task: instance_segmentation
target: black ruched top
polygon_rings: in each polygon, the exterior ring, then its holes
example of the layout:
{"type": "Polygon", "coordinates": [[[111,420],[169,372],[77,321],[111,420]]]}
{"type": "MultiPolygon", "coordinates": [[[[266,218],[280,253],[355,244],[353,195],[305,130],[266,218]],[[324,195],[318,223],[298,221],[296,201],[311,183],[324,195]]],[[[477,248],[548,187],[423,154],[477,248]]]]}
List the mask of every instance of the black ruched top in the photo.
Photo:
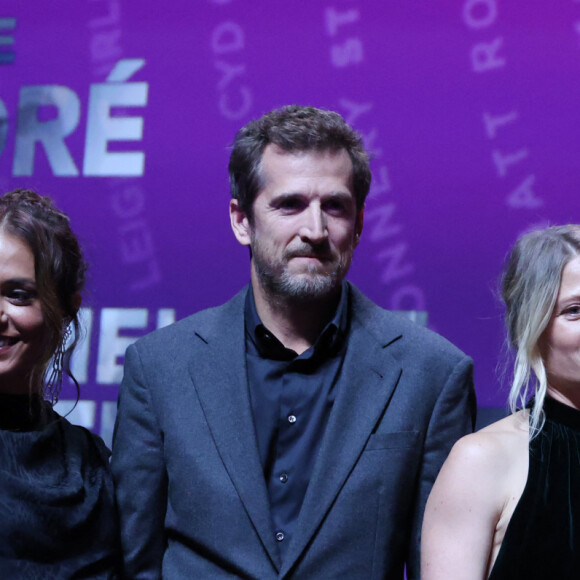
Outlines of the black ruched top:
{"type": "Polygon", "coordinates": [[[74,426],[54,412],[50,406],[39,398],[25,396],[0,394],[0,579],[117,579],[120,552],[112,482],[108,462],[109,452],[102,440],[82,427],[74,426]]]}
{"type": "Polygon", "coordinates": [[[580,411],[547,397],[544,404],[545,423],[540,432],[529,444],[529,469],[526,485],[510,521],[496,561],[488,580],[555,580],[580,579],[580,411]]]}

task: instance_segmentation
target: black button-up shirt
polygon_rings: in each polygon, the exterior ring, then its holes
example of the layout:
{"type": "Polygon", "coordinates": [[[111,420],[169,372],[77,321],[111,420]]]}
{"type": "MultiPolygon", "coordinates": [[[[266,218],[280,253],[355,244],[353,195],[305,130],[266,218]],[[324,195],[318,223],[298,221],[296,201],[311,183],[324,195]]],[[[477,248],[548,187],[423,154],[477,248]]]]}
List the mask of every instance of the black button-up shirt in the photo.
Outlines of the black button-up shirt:
{"type": "Polygon", "coordinates": [[[325,327],[312,347],[300,355],[284,346],[262,323],[257,312],[252,290],[248,291],[245,308],[246,348],[247,370],[253,417],[261,462],[269,494],[274,533],[283,558],[302,504],[334,400],[334,387],[340,372],[345,351],[348,322],[348,288],[343,284],[340,300],[334,317],[325,327]]]}

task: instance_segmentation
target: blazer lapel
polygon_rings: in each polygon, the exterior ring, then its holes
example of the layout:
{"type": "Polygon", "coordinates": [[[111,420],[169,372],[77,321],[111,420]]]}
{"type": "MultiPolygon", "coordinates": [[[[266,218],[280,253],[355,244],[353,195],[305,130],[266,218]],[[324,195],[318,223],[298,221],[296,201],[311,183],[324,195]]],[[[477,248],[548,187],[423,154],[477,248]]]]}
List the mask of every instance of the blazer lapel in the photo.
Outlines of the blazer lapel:
{"type": "Polygon", "coordinates": [[[384,350],[385,344],[380,343],[363,329],[359,327],[352,329],[337,389],[337,394],[313,472],[287,554],[278,578],[283,578],[290,570],[312,538],[354,466],[375,426],[382,415],[394,391],[401,373],[400,365],[384,350]]]}
{"type": "Polygon", "coordinates": [[[244,507],[274,567],[278,570],[280,566],[280,554],[273,534],[267,489],[259,457],[257,441],[254,428],[246,373],[243,311],[245,291],[232,300],[211,325],[196,331],[194,350],[190,366],[190,373],[207,421],[220,456],[244,507]]]}

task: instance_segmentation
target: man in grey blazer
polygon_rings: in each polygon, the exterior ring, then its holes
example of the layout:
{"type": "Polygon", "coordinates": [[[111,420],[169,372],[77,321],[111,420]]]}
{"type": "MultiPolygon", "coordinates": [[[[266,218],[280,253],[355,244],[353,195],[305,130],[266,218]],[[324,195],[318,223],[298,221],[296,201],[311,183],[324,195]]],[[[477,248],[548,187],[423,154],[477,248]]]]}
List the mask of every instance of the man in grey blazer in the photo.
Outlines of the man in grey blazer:
{"type": "Polygon", "coordinates": [[[231,199],[230,220],[236,239],[251,250],[251,284],[224,305],[201,312],[139,340],[127,352],[113,445],[112,469],[116,482],[126,577],[133,579],[189,579],[234,578],[261,579],[402,579],[406,565],[408,579],[419,579],[420,530],[425,502],[438,471],[455,440],[473,429],[475,407],[471,360],[443,338],[372,303],[344,279],[362,231],[364,204],[371,180],[368,158],[358,135],[335,113],[308,107],[289,106],[269,113],[238,131],[230,160],[231,199]]]}

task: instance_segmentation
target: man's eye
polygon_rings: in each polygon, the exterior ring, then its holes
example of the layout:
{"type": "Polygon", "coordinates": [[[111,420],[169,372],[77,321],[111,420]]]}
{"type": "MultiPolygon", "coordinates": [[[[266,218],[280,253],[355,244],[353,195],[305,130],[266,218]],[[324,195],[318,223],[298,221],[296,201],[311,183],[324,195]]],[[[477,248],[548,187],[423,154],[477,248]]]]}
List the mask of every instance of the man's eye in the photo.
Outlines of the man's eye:
{"type": "Polygon", "coordinates": [[[325,203],[324,206],[325,211],[334,214],[344,214],[347,210],[346,206],[342,201],[336,200],[332,200],[325,203]]]}
{"type": "Polygon", "coordinates": [[[293,198],[289,198],[280,202],[279,207],[280,209],[287,210],[296,210],[301,208],[302,206],[302,202],[298,199],[293,198]]]}

